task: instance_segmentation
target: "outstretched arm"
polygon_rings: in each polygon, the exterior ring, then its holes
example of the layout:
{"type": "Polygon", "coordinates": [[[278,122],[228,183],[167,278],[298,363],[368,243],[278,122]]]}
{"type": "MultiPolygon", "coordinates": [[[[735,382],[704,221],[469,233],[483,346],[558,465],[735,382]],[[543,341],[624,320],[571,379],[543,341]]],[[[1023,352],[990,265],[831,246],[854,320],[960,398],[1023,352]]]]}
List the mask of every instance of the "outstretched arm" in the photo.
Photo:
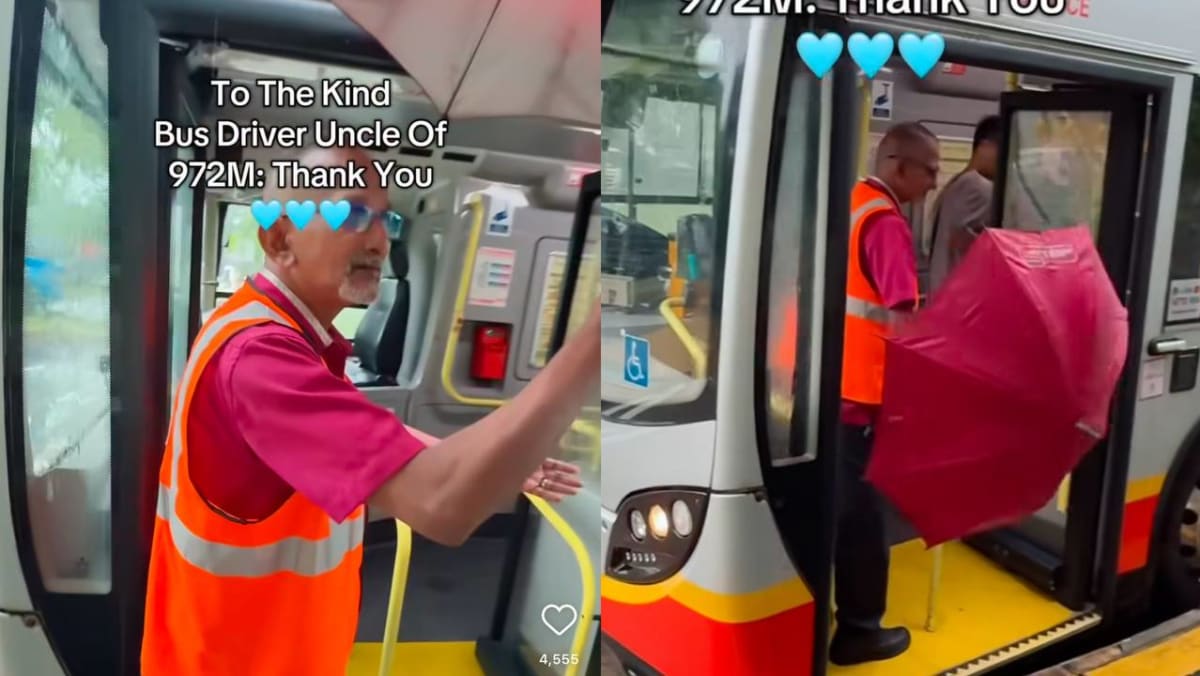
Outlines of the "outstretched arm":
{"type": "MultiPolygon", "coordinates": [[[[567,497],[576,495],[583,486],[579,478],[580,468],[573,464],[553,458],[548,458],[525,480],[522,491],[540,497],[550,502],[556,503],[567,497]]],[[[409,433],[427,446],[438,444],[440,439],[410,426],[404,425],[409,433]]]]}
{"type": "Polygon", "coordinates": [[[428,447],[382,484],[369,500],[370,505],[410,524],[415,530],[443,544],[460,545],[482,522],[511,501],[541,467],[543,471],[546,457],[558,451],[559,441],[586,402],[594,398],[599,382],[600,314],[598,303],[587,323],[570,338],[542,370],[517,396],[479,421],[428,447]]]}

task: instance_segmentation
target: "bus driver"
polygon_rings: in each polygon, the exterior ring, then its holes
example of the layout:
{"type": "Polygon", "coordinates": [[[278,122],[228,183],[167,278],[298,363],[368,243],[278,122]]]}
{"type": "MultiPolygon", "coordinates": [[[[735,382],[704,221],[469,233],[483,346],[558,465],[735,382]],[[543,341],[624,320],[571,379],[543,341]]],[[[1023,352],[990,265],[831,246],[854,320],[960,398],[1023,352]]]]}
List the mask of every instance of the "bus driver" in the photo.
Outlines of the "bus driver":
{"type": "MultiPolygon", "coordinates": [[[[335,316],[347,306],[374,300],[390,242],[380,221],[388,206],[387,192],[375,176],[366,188],[335,190],[269,189],[265,200],[348,200],[353,212],[336,231],[317,213],[303,228],[283,217],[257,233],[265,254],[265,270],[245,284],[204,322],[194,343],[175,402],[159,479],[158,511],[152,538],[140,672],[148,676],[191,676],[244,673],[259,676],[324,676],[346,671],[356,632],[366,504],[411,526],[414,531],[442,544],[459,545],[487,518],[524,489],[554,500],[579,488],[572,466],[546,459],[599,383],[600,307],[519,395],[481,420],[440,441],[406,428],[392,412],[372,403],[342,375],[350,346],[331,325],[335,316]]],[[[370,163],[365,151],[318,148],[302,153],[298,161],[308,167],[370,163]]]]}
{"type": "Polygon", "coordinates": [[[842,378],[842,422],[839,511],[834,567],[837,629],[830,648],[830,661],[840,666],[890,658],[903,653],[911,643],[908,630],[902,627],[886,629],[881,626],[887,599],[890,550],[882,498],[863,477],[872,450],[872,427],[882,400],[886,336],[895,322],[916,309],[919,293],[911,227],[900,208],[923,197],[936,186],[941,151],[936,137],[919,123],[906,123],[893,126],[880,141],[875,160],[875,174],[858,181],[852,192],[847,276],[842,378]]]}

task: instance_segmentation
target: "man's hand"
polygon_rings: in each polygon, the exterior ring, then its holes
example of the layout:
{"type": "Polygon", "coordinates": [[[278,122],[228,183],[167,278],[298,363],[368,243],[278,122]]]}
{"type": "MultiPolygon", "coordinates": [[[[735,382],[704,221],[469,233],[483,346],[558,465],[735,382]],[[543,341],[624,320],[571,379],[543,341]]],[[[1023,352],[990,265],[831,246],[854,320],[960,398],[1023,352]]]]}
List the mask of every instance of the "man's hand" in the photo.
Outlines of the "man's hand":
{"type": "Polygon", "coordinates": [[[578,478],[580,469],[575,465],[551,458],[547,458],[543,463],[525,482],[522,491],[535,495],[553,503],[561,502],[563,498],[577,494],[582,487],[582,483],[578,478]]]}

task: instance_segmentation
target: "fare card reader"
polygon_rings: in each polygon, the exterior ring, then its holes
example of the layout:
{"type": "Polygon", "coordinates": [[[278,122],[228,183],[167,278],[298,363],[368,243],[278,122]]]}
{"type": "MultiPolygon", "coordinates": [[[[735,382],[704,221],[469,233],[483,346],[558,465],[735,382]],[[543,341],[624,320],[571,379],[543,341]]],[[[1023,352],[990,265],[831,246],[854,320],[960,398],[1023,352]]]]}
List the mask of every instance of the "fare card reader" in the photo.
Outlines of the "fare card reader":
{"type": "Polygon", "coordinates": [[[1196,387],[1198,362],[1200,364],[1200,348],[1195,348],[1174,354],[1170,375],[1169,386],[1169,393],[1189,391],[1196,387]]]}

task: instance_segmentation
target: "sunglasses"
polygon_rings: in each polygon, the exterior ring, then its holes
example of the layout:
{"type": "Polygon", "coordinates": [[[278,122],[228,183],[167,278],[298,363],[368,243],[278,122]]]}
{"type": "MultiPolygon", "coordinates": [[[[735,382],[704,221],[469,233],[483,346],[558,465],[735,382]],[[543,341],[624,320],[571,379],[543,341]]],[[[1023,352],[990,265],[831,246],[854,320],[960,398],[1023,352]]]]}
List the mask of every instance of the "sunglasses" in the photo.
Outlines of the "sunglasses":
{"type": "Polygon", "coordinates": [[[389,239],[396,240],[400,239],[403,232],[404,219],[402,215],[390,209],[378,211],[362,205],[352,203],[349,214],[340,229],[358,233],[366,232],[374,222],[379,221],[387,233],[389,239]]]}
{"type": "Polygon", "coordinates": [[[927,176],[935,180],[938,176],[940,167],[936,166],[931,166],[908,156],[896,154],[886,155],[886,159],[896,159],[903,163],[914,165],[923,170],[927,176]]]}
{"type": "MultiPolygon", "coordinates": [[[[403,216],[394,210],[388,209],[380,211],[358,204],[350,203],[350,209],[345,219],[337,229],[341,231],[360,233],[367,231],[374,222],[379,221],[386,233],[389,239],[398,240],[402,237],[405,220],[403,216]]],[[[291,219],[286,213],[279,213],[278,218],[291,219]]]]}

